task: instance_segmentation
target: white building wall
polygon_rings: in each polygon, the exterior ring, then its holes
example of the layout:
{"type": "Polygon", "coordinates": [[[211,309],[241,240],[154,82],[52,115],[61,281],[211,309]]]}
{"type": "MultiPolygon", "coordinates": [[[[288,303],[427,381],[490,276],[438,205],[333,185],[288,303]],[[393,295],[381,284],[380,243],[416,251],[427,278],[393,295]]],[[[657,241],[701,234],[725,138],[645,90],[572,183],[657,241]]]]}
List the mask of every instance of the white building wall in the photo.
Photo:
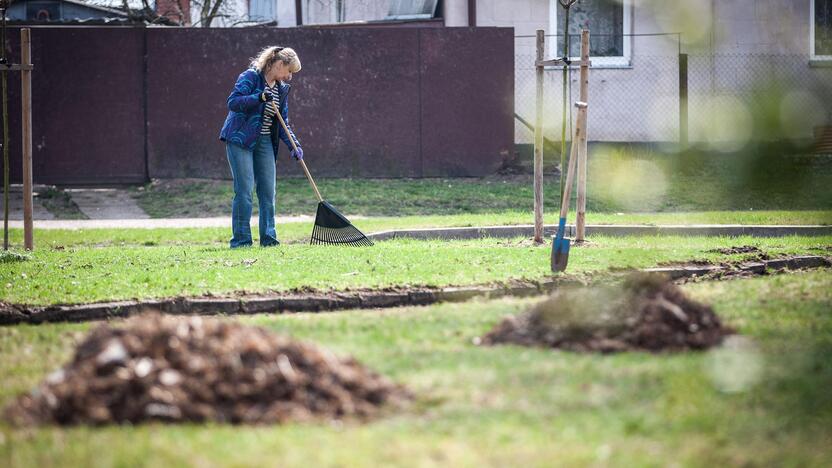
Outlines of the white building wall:
{"type": "Polygon", "coordinates": [[[810,26],[813,20],[810,0],[735,0],[728,2],[714,2],[713,29],[709,54],[691,54],[691,105],[692,125],[698,125],[699,139],[704,139],[702,132],[709,130],[702,122],[725,113],[723,103],[732,104],[741,111],[751,103],[759,106],[763,98],[767,107],[780,110],[782,123],[789,126],[789,134],[799,138],[811,138],[815,126],[832,124],[832,61],[821,67],[811,61],[810,26]],[[760,85],[778,85],[767,90],[764,98],[759,95],[760,85]],[[709,96],[715,103],[703,98],[694,100],[695,96],[709,96]]]}
{"type": "Polygon", "coordinates": [[[295,5],[294,0],[277,0],[277,17],[278,27],[295,27],[297,23],[295,13],[295,5]]]}
{"type": "Polygon", "coordinates": [[[468,21],[468,4],[467,0],[444,0],[444,7],[443,16],[444,18],[445,26],[452,27],[462,27],[469,26],[468,21]]]}
{"type": "MultiPolygon", "coordinates": [[[[776,81],[788,89],[814,97],[816,102],[832,102],[832,68],[811,66],[809,59],[810,0],[687,0],[683,3],[654,0],[632,0],[632,35],[681,32],[681,45],[676,35],[631,37],[630,65],[625,67],[606,67],[596,59],[590,75],[589,137],[594,141],[676,141],[679,136],[679,48],[689,55],[689,129],[691,141],[709,139],[714,130],[714,114],[722,112],[726,102],[748,104],[753,89],[762,83],[776,81]]],[[[530,123],[535,118],[535,31],[542,28],[548,35],[556,29],[550,22],[550,9],[557,0],[479,0],[477,19],[479,26],[515,26],[515,112],[530,123]]],[[[563,69],[550,69],[545,72],[544,113],[544,132],[547,138],[560,141],[563,69]]],[[[517,143],[532,143],[533,133],[518,121],[515,130],[517,143]]],[[[552,50],[555,37],[547,37],[546,58],[553,58],[563,54],[552,50]]],[[[578,72],[574,70],[570,79],[574,102],[578,95],[578,72]]],[[[811,136],[812,125],[801,127],[805,137],[811,136]]],[[[827,108],[827,122],[832,118],[827,108]]]]}
{"type": "Polygon", "coordinates": [[[486,26],[515,27],[515,35],[524,35],[535,34],[536,29],[543,29],[548,31],[549,0],[477,0],[477,26],[486,26]]]}

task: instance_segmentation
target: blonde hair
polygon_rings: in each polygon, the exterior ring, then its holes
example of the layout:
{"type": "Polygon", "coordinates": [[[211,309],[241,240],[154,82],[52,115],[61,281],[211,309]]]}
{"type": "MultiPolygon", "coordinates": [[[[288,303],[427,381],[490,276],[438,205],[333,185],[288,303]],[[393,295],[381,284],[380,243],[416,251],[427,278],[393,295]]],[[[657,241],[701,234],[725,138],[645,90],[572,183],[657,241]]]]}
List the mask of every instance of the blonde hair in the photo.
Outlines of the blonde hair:
{"type": "Polygon", "coordinates": [[[261,73],[269,70],[278,59],[288,66],[291,73],[298,73],[301,69],[301,63],[296,52],[292,48],[275,46],[268,46],[261,51],[256,57],[252,59],[251,66],[261,73]]]}

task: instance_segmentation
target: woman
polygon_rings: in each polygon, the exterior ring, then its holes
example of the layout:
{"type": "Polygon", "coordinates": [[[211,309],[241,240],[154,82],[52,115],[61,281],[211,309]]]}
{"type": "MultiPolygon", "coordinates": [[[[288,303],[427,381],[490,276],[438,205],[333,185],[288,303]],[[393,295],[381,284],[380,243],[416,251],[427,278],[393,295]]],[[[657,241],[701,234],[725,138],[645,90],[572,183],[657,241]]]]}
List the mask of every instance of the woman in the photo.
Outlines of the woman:
{"type": "Polygon", "coordinates": [[[291,156],[298,160],[303,159],[303,150],[290,127],[288,136],[273,113],[276,105],[288,127],[288,93],[291,86],[285,83],[291,80],[293,74],[301,71],[301,64],[297,54],[293,49],[274,46],[264,48],[252,61],[249,69],[240,74],[227,101],[229,112],[220,134],[220,139],[226,143],[227,156],[233,178],[234,194],[232,205],[232,237],[229,247],[234,248],[252,245],[250,222],[252,211],[252,189],[256,187],[259,209],[259,233],[261,246],[279,245],[275,228],[275,162],[278,151],[278,143],[281,139],[291,151],[291,156]],[[289,138],[294,139],[297,150],[293,148],[289,138]]]}

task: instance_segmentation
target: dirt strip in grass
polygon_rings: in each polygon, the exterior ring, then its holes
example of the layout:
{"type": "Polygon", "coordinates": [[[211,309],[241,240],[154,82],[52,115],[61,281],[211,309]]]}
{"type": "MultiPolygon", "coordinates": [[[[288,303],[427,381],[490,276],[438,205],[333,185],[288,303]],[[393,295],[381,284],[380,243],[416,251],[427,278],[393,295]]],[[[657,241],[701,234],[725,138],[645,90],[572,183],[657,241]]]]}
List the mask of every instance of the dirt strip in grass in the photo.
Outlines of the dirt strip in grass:
{"type": "MultiPolygon", "coordinates": [[[[377,289],[366,288],[341,291],[325,291],[308,288],[281,294],[253,295],[245,293],[234,293],[221,296],[180,297],[145,301],[125,301],[42,307],[0,303],[0,325],[11,325],[20,323],[77,322],[135,316],[149,310],[157,310],[170,314],[229,315],[268,313],[316,312],[426,305],[442,302],[463,302],[476,297],[495,298],[510,296],[521,297],[549,293],[564,285],[589,283],[595,279],[630,273],[635,270],[619,270],[615,273],[606,272],[582,275],[558,275],[538,281],[512,281],[494,284],[439,288],[406,286],[377,289]]],[[[805,269],[829,268],[832,264],[829,258],[818,256],[793,256],[771,259],[764,254],[759,254],[766,258],[751,262],[724,262],[716,265],[705,262],[644,269],[643,272],[663,275],[677,282],[728,279],[763,275],[805,269]]]]}

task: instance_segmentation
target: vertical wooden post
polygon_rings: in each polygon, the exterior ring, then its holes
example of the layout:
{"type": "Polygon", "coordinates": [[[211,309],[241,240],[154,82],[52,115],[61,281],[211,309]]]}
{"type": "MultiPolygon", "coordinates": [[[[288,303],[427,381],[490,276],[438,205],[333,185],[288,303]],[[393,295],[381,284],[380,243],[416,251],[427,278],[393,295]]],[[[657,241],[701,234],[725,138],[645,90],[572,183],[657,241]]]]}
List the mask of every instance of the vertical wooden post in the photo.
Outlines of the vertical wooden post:
{"type": "Polygon", "coordinates": [[[689,142],[688,127],[688,54],[679,53],[679,58],[679,141],[682,149],[686,148],[689,142]]]}
{"type": "MultiPolygon", "coordinates": [[[[576,242],[581,242],[585,240],[586,185],[587,173],[587,126],[584,122],[584,129],[579,142],[572,142],[579,145],[577,168],[578,181],[577,194],[576,242]]],[[[581,34],[581,53],[580,80],[580,101],[588,104],[589,68],[589,30],[583,30],[581,34]]]]}
{"type": "Polygon", "coordinates": [[[24,246],[26,250],[33,250],[34,246],[33,239],[33,221],[32,158],[32,113],[31,90],[31,56],[31,34],[29,28],[21,28],[21,62],[23,66],[21,71],[22,99],[22,143],[23,163],[22,167],[23,183],[24,225],[24,246]]]}
{"type": "Polygon", "coordinates": [[[542,177],[543,151],[543,110],[544,88],[543,84],[544,74],[544,68],[541,63],[544,59],[545,38],[543,30],[537,30],[536,35],[536,113],[534,133],[534,158],[533,179],[534,201],[534,243],[543,243],[543,200],[542,177]]]}
{"type": "MultiPolygon", "coordinates": [[[[8,102],[8,72],[4,67],[0,78],[2,90],[2,98],[3,139],[2,144],[3,166],[4,216],[3,225],[3,250],[9,250],[9,231],[8,227],[10,188],[10,170],[9,147],[8,102]]],[[[6,53],[6,16],[8,6],[8,2],[0,2],[2,7],[0,11],[2,18],[0,18],[0,50],[0,60],[4,66],[8,64],[6,53]]]]}
{"type": "MultiPolygon", "coordinates": [[[[2,70],[0,78],[2,90],[2,107],[3,129],[3,139],[2,143],[3,165],[4,209],[3,232],[3,250],[9,250],[9,232],[8,228],[9,206],[10,170],[9,165],[9,136],[8,115],[7,70],[2,70]]],[[[0,40],[0,47],[5,47],[5,40],[0,40]]],[[[1,10],[2,14],[5,14],[5,10],[1,10]]]]}

